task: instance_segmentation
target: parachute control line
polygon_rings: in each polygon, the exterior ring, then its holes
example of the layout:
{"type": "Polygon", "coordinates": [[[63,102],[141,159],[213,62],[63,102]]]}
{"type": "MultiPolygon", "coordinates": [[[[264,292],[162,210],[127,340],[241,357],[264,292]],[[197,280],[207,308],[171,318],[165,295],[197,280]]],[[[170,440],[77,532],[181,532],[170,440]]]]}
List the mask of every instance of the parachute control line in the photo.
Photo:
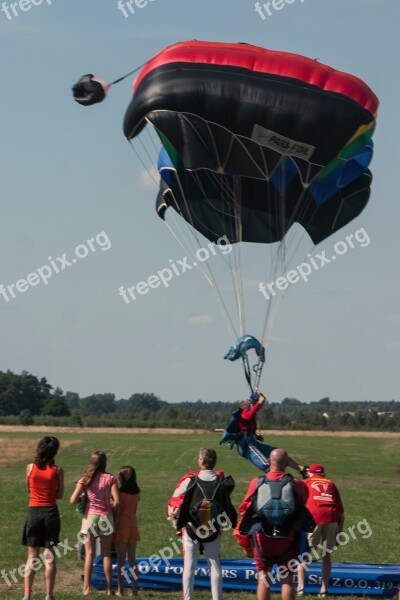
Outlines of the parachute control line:
{"type": "Polygon", "coordinates": [[[235,361],[241,358],[242,360],[246,378],[252,392],[259,384],[265,360],[265,348],[254,336],[246,334],[240,337],[237,341],[236,345],[231,346],[223,358],[231,361],[235,361]],[[255,374],[254,386],[253,384],[249,360],[247,354],[248,350],[252,349],[255,350],[258,357],[258,361],[252,368],[255,374]]]}
{"type": "Polygon", "coordinates": [[[94,104],[102,102],[105,98],[111,86],[116,84],[122,81],[142,68],[147,63],[144,63],[127,74],[117,79],[109,84],[103,79],[92,74],[87,74],[81,77],[77,83],[72,88],[73,96],[76,102],[84,106],[90,106],[94,104]]]}

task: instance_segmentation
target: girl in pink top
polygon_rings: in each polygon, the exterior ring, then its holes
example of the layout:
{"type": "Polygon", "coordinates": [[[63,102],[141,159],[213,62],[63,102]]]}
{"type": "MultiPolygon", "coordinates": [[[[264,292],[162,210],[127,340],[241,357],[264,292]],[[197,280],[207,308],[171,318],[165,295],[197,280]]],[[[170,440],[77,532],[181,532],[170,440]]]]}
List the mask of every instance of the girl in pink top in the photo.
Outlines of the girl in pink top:
{"type": "Polygon", "coordinates": [[[119,469],[118,481],[120,496],[120,504],[116,528],[115,541],[118,563],[118,588],[117,595],[122,596],[124,588],[124,581],[129,583],[132,582],[132,591],[133,595],[137,595],[138,591],[138,582],[136,562],[136,544],[140,539],[137,523],[136,515],[138,503],[140,499],[140,490],[136,480],[136,474],[134,468],[130,466],[124,466],[119,469]],[[125,564],[126,558],[128,561],[128,569],[126,569],[125,564]]]}
{"type": "Polygon", "coordinates": [[[93,559],[95,555],[96,538],[100,536],[103,565],[107,586],[107,595],[112,595],[112,571],[111,550],[112,534],[114,533],[113,508],[117,509],[119,502],[119,494],[115,477],[106,472],[107,458],[105,452],[97,451],[92,454],[84,475],[78,481],[75,489],[70,499],[71,504],[75,504],[79,501],[81,494],[85,491],[87,495],[87,501],[81,529],[84,538],[85,552],[83,595],[89,594],[93,565],[93,559]]]}

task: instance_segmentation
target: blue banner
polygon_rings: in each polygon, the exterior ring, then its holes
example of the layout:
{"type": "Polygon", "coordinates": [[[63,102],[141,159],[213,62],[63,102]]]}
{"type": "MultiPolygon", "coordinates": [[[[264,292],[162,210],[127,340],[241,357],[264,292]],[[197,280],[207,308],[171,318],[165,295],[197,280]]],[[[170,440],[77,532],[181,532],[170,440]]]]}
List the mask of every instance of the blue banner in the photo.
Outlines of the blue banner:
{"type": "MultiPolygon", "coordinates": [[[[397,588],[400,584],[400,564],[341,563],[332,563],[332,569],[329,587],[329,594],[336,594],[393,596],[397,594],[397,588]]],[[[163,560],[158,557],[154,560],[144,557],[137,557],[137,563],[139,575],[139,587],[148,589],[172,591],[182,589],[183,559],[178,558],[163,560]]],[[[223,591],[255,591],[257,586],[255,563],[250,559],[225,559],[221,561],[223,573],[223,591]]],[[[316,594],[320,591],[321,579],[321,563],[311,563],[306,576],[305,593],[316,594]]],[[[199,559],[197,566],[194,586],[198,589],[210,589],[209,570],[206,559],[199,559]]],[[[94,562],[92,585],[98,589],[106,589],[101,557],[97,556],[94,562]]],[[[271,580],[271,591],[276,592],[280,590],[280,585],[274,569],[271,580]]],[[[132,576],[129,572],[127,563],[125,573],[126,587],[132,587],[132,576]]],[[[117,588],[117,565],[113,561],[113,572],[114,588],[117,588]]]]}

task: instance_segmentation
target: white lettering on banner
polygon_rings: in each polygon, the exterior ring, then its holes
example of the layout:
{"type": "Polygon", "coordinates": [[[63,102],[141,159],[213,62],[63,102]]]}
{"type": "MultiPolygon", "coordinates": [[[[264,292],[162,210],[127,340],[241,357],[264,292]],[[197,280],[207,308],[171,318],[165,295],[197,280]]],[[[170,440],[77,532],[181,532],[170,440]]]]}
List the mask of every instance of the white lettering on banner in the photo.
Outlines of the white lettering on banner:
{"type": "Polygon", "coordinates": [[[296,141],[272,131],[265,128],[257,124],[255,124],[252,131],[251,138],[252,139],[261,145],[277,151],[282,154],[296,156],[309,161],[315,150],[315,146],[296,141]]]}

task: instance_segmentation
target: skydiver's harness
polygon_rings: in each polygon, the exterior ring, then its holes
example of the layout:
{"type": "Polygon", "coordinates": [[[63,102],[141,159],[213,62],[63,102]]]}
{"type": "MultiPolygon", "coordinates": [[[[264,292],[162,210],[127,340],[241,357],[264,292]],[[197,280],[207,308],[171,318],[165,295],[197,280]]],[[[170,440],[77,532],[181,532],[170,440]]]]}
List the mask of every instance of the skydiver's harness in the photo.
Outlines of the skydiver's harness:
{"type": "Polygon", "coordinates": [[[251,391],[259,387],[261,377],[264,364],[264,361],[259,356],[258,362],[252,366],[252,369],[255,374],[254,379],[254,385],[252,379],[250,363],[246,352],[242,357],[242,360],[245,376],[251,391]]]}

